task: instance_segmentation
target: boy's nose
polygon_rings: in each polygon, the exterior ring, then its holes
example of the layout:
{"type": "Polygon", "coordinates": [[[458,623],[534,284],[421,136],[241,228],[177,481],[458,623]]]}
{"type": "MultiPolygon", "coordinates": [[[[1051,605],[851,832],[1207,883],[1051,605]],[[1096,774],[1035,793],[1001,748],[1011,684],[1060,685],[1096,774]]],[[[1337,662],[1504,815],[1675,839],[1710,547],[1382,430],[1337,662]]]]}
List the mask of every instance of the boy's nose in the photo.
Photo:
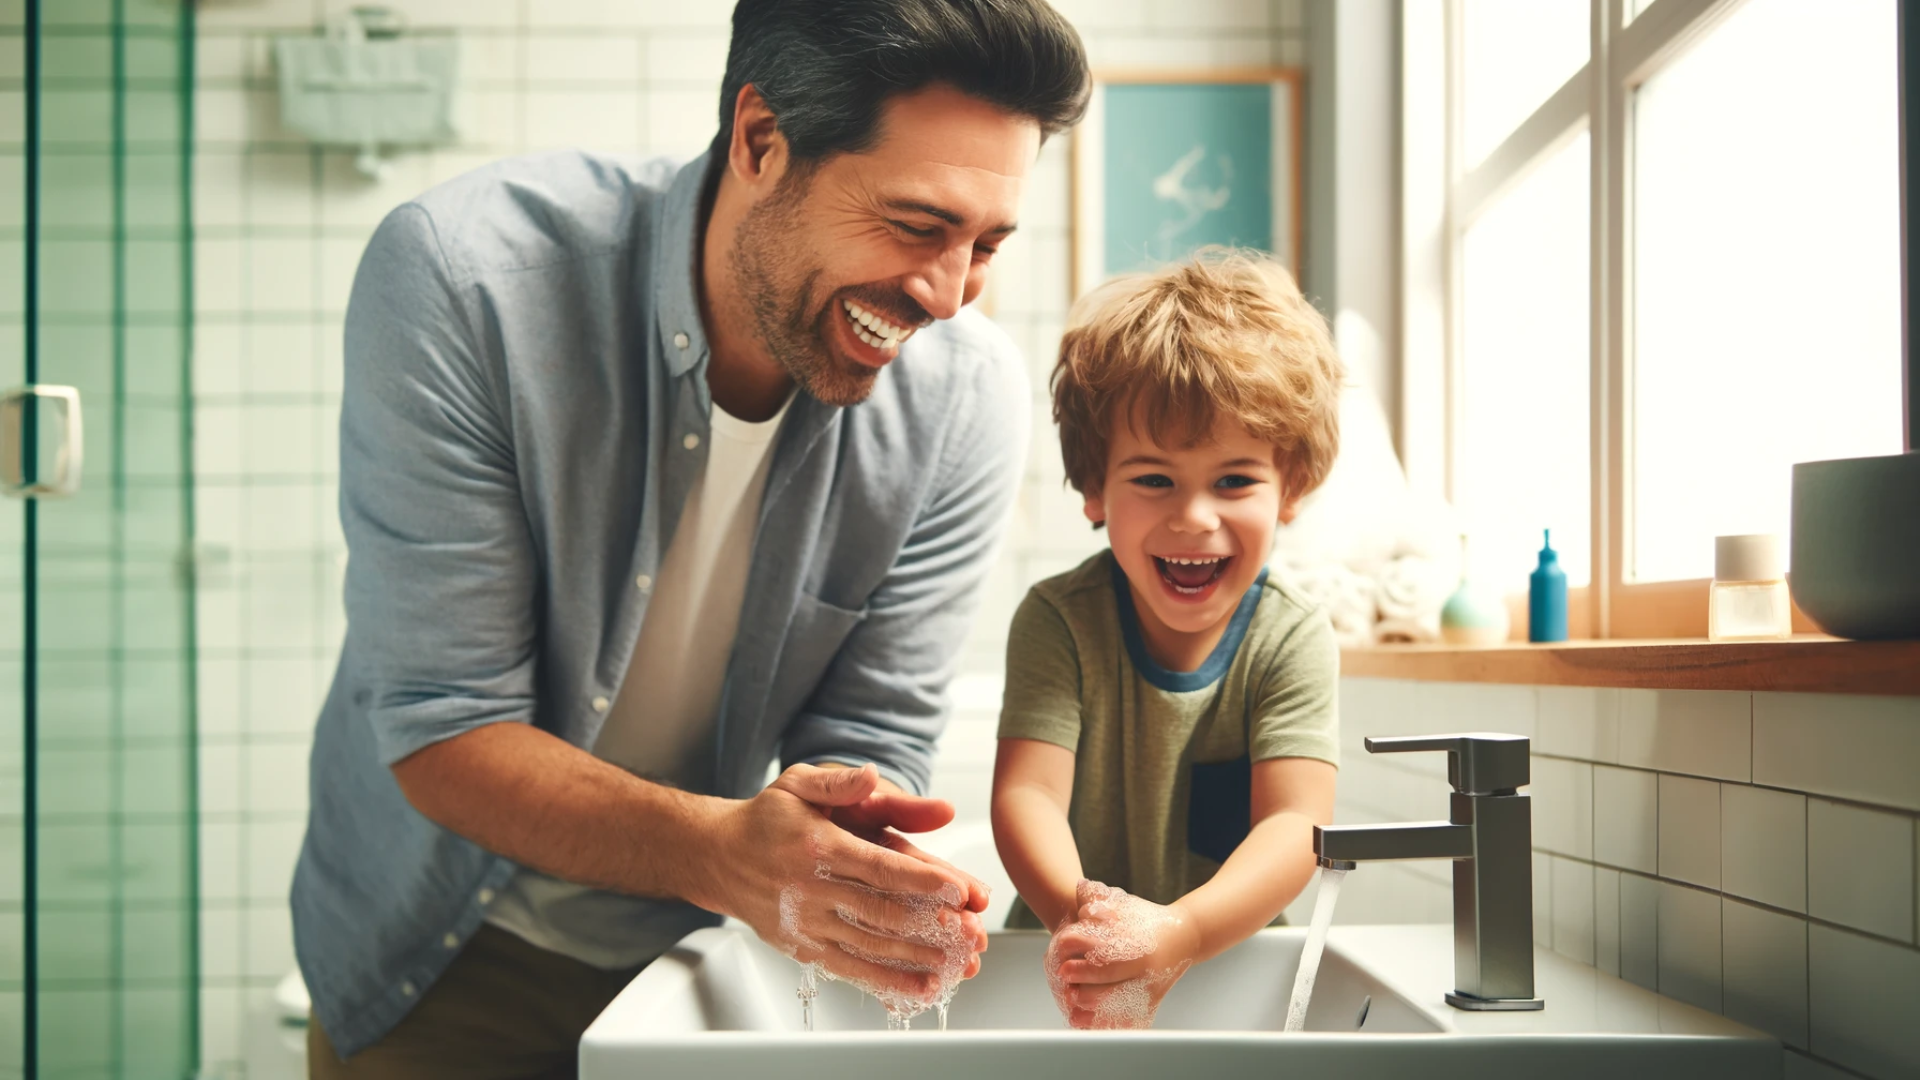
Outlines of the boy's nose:
{"type": "Polygon", "coordinates": [[[1169,526],[1173,531],[1180,533],[1202,533],[1215,531],[1219,526],[1219,518],[1207,497],[1199,496],[1183,500],[1172,515],[1169,526]]]}

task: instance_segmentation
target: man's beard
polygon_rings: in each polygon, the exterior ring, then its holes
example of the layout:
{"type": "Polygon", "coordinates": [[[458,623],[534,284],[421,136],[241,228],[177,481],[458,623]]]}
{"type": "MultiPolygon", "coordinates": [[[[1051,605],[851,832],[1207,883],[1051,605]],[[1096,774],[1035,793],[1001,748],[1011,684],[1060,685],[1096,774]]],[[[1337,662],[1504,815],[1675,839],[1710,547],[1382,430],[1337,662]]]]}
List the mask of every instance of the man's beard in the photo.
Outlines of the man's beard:
{"type": "Polygon", "coordinates": [[[828,342],[828,321],[836,312],[819,308],[814,293],[821,271],[817,266],[809,266],[797,233],[809,181],[790,174],[772,195],[749,208],[736,229],[731,260],[734,287],[750,309],[756,332],[768,353],[805,393],[830,406],[858,405],[870,395],[880,370],[839,356],[828,342]]]}

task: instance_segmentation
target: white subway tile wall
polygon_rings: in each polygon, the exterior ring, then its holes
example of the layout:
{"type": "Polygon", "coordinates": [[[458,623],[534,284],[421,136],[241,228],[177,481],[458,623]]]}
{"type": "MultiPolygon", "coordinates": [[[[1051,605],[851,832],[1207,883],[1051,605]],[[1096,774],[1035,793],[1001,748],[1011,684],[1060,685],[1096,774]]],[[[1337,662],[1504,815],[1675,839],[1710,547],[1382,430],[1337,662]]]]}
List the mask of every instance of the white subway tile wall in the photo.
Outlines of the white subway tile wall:
{"type": "Polygon", "coordinates": [[[1808,1044],[1807,921],[1726,897],[1722,899],[1723,1004],[1726,1016],[1777,1036],[1786,1044],[1804,1049],[1808,1044]]]}
{"type": "MultiPolygon", "coordinates": [[[[574,145],[611,153],[692,155],[703,149],[716,124],[732,0],[388,0],[417,33],[454,34],[461,42],[460,141],[431,151],[390,153],[380,179],[361,177],[349,152],[320,152],[281,126],[271,51],[276,35],[310,33],[347,7],[345,0],[203,0],[199,13],[195,183],[197,328],[194,360],[202,740],[203,1041],[208,1075],[245,1076],[248,1040],[270,1018],[272,985],[292,967],[284,901],[304,821],[307,747],[343,631],[335,442],[340,383],[340,325],[352,272],[369,233],[388,210],[427,187],[506,155],[574,145]]],[[[1305,61],[1304,0],[1063,0],[1057,5],[1081,30],[1097,67],[1302,65],[1305,61]]],[[[1048,145],[1031,179],[1019,236],[1003,248],[987,305],[1028,354],[1038,403],[1068,307],[1068,148],[1060,138],[1048,145]]],[[[1037,408],[1030,464],[1001,562],[992,575],[967,657],[970,670],[998,672],[1007,622],[1029,583],[1068,568],[1102,544],[1065,488],[1048,410],[1037,408]]],[[[990,678],[972,691],[961,685],[935,788],[969,821],[984,821],[999,691],[990,678]]],[[[1372,876],[1410,886],[1354,890],[1350,909],[1388,911],[1418,889],[1420,919],[1446,919],[1446,868],[1423,867],[1372,876]]],[[[1422,803],[1426,817],[1445,814],[1445,790],[1430,791],[1435,765],[1407,761],[1381,771],[1382,816],[1422,803]]],[[[1531,727],[1531,691],[1482,702],[1494,710],[1481,725],[1531,727]]],[[[1428,721],[1434,731],[1466,722],[1459,709],[1428,721]]]]}
{"type": "MultiPolygon", "coordinates": [[[[1795,694],[1622,691],[1431,684],[1375,679],[1342,681],[1343,769],[1335,817],[1341,822],[1402,820],[1388,808],[1429,806],[1425,789],[1445,790],[1444,776],[1406,768],[1383,772],[1360,746],[1366,736],[1435,732],[1452,720],[1459,730],[1512,730],[1533,735],[1535,937],[1537,943],[1611,974],[1769,1032],[1788,1046],[1787,1078],[1920,1076],[1920,1026],[1911,1023],[1920,994],[1920,904],[1915,887],[1920,840],[1920,699],[1795,694]]],[[[1442,921],[1451,917],[1446,878],[1413,874],[1424,863],[1362,867],[1349,876],[1343,894],[1369,892],[1364,911],[1337,914],[1344,923],[1442,921]],[[1391,889],[1366,885],[1391,871],[1391,889]]]]}
{"type": "Polygon", "coordinates": [[[1914,897],[1913,818],[1819,799],[1808,799],[1808,912],[1812,917],[1913,944],[1914,897]]]}
{"type": "Polygon", "coordinates": [[[1602,972],[1617,976],[1621,973],[1621,872],[1604,866],[1595,866],[1593,907],[1594,917],[1594,966],[1602,972]]]}
{"type": "Polygon", "coordinates": [[[1659,780],[1659,841],[1658,866],[1660,876],[1715,889],[1720,887],[1720,785],[1687,777],[1662,775],[1659,780]]]}
{"type": "Polygon", "coordinates": [[[1744,781],[1751,779],[1751,695],[1708,691],[1623,690],[1619,692],[1619,764],[1720,779],[1744,781]]]}
{"type": "Polygon", "coordinates": [[[1920,698],[1783,694],[1755,694],[1753,715],[1754,783],[1920,812],[1920,698]]]}
{"type": "Polygon", "coordinates": [[[1803,795],[1728,783],[1721,786],[1722,809],[1721,868],[1723,891],[1795,912],[1807,911],[1807,826],[1808,800],[1803,795]]]}
{"type": "Polygon", "coordinates": [[[1608,812],[1593,817],[1593,850],[1595,860],[1600,863],[1648,874],[1656,873],[1658,868],[1658,773],[1595,765],[1593,779],[1594,807],[1606,807],[1608,812]]]}
{"type": "Polygon", "coordinates": [[[1663,880],[1659,886],[1658,917],[1661,930],[1657,943],[1659,990],[1664,995],[1716,1012],[1722,1008],[1722,983],[1721,898],[1711,892],[1663,880]]]}

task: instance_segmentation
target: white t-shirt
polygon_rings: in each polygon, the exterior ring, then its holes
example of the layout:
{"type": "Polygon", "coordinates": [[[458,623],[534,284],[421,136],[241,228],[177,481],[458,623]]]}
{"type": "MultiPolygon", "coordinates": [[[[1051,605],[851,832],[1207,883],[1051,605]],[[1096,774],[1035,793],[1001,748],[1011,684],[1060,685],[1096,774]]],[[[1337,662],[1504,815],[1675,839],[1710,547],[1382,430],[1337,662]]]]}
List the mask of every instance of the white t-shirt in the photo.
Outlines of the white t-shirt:
{"type": "MultiPolygon", "coordinates": [[[[788,407],[785,403],[772,419],[756,424],[733,418],[717,405],[712,408],[705,469],[690,489],[672,539],[650,586],[651,596],[629,669],[593,749],[596,756],[649,779],[699,791],[709,785],[714,759],[717,709],[738,624],[773,444],[788,407]]],[[[488,921],[536,945],[602,968],[615,969],[645,962],[660,949],[655,934],[645,932],[636,909],[649,902],[569,883],[524,868],[502,889],[488,913],[488,921]]]]}

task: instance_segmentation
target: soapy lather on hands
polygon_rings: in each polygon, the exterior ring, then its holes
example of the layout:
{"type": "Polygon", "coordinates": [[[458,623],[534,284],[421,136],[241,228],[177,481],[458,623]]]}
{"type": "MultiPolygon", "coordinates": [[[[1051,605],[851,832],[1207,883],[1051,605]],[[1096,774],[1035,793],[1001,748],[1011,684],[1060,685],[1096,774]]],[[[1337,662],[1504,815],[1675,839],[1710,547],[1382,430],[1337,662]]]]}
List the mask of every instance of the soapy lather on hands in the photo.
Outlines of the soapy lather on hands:
{"type": "Polygon", "coordinates": [[[744,802],[729,827],[741,835],[726,838],[762,855],[727,867],[729,895],[741,899],[726,911],[750,925],[761,938],[805,964],[816,964],[827,975],[851,982],[890,1003],[919,1012],[949,998],[954,984],[975,974],[988,940],[978,914],[987,906],[987,888],[979,881],[915,847],[901,832],[925,832],[946,824],[954,814],[949,803],[884,789],[874,766],[829,769],[795,764],[756,798],[744,802]]]}
{"type": "Polygon", "coordinates": [[[1076,888],[1076,915],[1055,929],[1045,959],[1045,971],[1056,1002],[1071,1026],[1078,1029],[1149,1029],[1163,997],[1198,958],[1202,941],[1191,917],[1177,904],[1161,906],[1100,882],[1081,880],[1076,888]]]}

